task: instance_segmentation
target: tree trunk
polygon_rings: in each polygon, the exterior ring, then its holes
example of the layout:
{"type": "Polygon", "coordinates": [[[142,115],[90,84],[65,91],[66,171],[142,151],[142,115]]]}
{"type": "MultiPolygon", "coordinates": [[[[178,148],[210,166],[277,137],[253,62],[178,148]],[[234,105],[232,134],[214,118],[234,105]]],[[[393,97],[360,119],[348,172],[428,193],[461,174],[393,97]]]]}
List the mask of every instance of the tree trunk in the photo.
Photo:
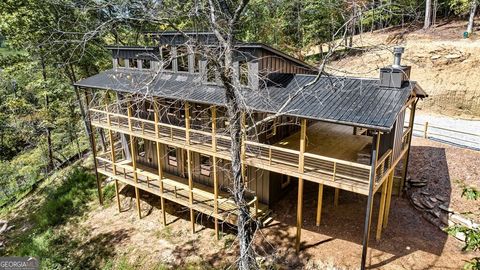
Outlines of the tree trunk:
{"type": "Polygon", "coordinates": [[[467,31],[470,35],[473,32],[474,20],[475,15],[477,6],[478,4],[477,0],[472,0],[471,6],[469,19],[467,29],[467,31]]]}
{"type": "MultiPolygon", "coordinates": [[[[46,129],[47,144],[48,150],[48,169],[49,171],[53,169],[53,150],[51,136],[51,129],[49,125],[51,123],[48,123],[46,129]]],[[[44,58],[42,52],[40,52],[40,57],[42,69],[42,74],[45,85],[47,83],[46,68],[44,58]]],[[[47,113],[48,115],[49,113],[49,100],[48,93],[45,93],[45,106],[47,113]]],[[[49,119],[51,117],[48,117],[48,121],[49,119]]]]}
{"type": "Polygon", "coordinates": [[[235,203],[238,208],[238,214],[237,223],[240,252],[240,256],[238,264],[238,269],[243,270],[256,269],[257,267],[252,245],[253,231],[249,207],[245,197],[245,179],[243,179],[241,158],[242,136],[241,119],[242,112],[239,106],[239,102],[237,99],[233,82],[233,48],[232,44],[227,44],[225,51],[225,65],[221,73],[221,77],[225,90],[226,101],[228,117],[230,124],[231,147],[230,151],[231,159],[233,182],[233,194],[235,203]]]}
{"type": "Polygon", "coordinates": [[[424,25],[423,29],[429,29],[432,23],[431,21],[432,17],[432,0],[426,0],[425,15],[424,25]]]}

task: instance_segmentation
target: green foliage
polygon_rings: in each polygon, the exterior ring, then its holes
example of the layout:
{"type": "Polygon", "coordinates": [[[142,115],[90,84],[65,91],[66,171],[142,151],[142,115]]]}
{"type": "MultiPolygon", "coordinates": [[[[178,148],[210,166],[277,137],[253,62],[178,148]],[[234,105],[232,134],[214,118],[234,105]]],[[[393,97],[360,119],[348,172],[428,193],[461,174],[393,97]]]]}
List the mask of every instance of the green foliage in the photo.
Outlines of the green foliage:
{"type": "Polygon", "coordinates": [[[464,197],[469,200],[475,200],[480,199],[480,191],[473,187],[469,186],[465,186],[463,189],[462,194],[461,196],[464,197]]]}
{"type": "Polygon", "coordinates": [[[49,185],[44,191],[46,198],[42,204],[35,208],[29,219],[32,223],[28,230],[14,237],[14,240],[2,256],[6,254],[14,254],[18,256],[36,256],[42,259],[42,269],[62,269],[71,268],[72,259],[65,255],[79,247],[79,242],[71,238],[68,234],[61,232],[55,231],[56,226],[63,224],[72,217],[81,215],[85,210],[88,202],[93,199],[96,190],[94,176],[83,168],[74,166],[73,168],[68,168],[66,174],[61,174],[57,177],[64,178],[59,185],[49,185]]]}
{"type": "Polygon", "coordinates": [[[475,257],[464,265],[463,269],[466,270],[480,270],[480,257],[475,257]]]}
{"type": "Polygon", "coordinates": [[[465,235],[465,245],[463,248],[464,251],[475,251],[480,250],[480,229],[476,228],[477,229],[471,229],[464,226],[452,226],[447,229],[447,232],[451,235],[455,236],[456,234],[461,233],[465,235]]]}

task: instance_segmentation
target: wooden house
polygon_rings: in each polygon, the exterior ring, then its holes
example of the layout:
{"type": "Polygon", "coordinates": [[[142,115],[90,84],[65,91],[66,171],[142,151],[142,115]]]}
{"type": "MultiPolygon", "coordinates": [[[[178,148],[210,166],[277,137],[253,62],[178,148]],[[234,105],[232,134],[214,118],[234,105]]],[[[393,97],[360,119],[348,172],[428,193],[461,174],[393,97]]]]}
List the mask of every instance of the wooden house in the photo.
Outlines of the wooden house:
{"type": "MultiPolygon", "coordinates": [[[[307,181],[318,183],[317,226],[321,221],[323,186],[335,187],[336,202],[341,190],[369,196],[365,225],[369,231],[374,195],[378,193],[381,197],[376,237],[380,239],[381,231],[387,224],[394,179],[402,186],[406,173],[416,105],[418,100],[427,96],[416,82],[409,80],[410,68],[400,65],[401,48],[396,48],[394,65],[381,69],[379,78],[356,78],[327,75],[318,76],[316,68],[264,44],[250,43],[237,43],[235,58],[235,78],[243,112],[242,123],[243,135],[241,155],[252,216],[261,221],[270,213],[270,208],[294,185],[298,185],[297,220],[297,251],[299,247],[302,221],[303,184],[307,181]]],[[[228,192],[231,185],[229,124],[226,115],[224,90],[215,71],[201,50],[215,50],[216,38],[210,33],[148,33],[158,43],[151,47],[133,47],[111,46],[113,68],[77,82],[76,86],[90,92],[89,114],[91,125],[105,134],[108,146],[105,152],[96,153],[96,167],[98,172],[114,180],[118,198],[119,183],[135,187],[138,212],[141,218],[139,190],[157,195],[164,211],[165,199],[190,209],[192,228],[195,232],[195,215],[200,213],[214,218],[218,236],[218,222],[236,223],[236,208],[228,192]]],[[[166,224],[164,212],[162,223],[166,224]]]]}

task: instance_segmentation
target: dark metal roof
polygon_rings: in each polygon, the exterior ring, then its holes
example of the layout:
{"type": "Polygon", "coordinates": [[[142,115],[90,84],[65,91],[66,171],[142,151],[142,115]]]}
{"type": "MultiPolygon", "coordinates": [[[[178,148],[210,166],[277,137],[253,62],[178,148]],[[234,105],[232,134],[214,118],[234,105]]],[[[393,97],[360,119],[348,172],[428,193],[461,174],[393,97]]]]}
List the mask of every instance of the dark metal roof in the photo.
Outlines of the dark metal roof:
{"type": "MultiPolygon", "coordinates": [[[[355,126],[365,127],[388,132],[392,129],[398,114],[414,91],[416,83],[412,81],[405,83],[402,88],[395,88],[379,87],[379,79],[372,79],[330,76],[324,76],[311,86],[302,90],[300,94],[295,94],[301,87],[315,79],[314,75],[282,74],[272,74],[266,84],[267,86],[259,90],[243,89],[238,92],[238,97],[243,107],[258,111],[277,113],[283,105],[287,104],[282,112],[288,115],[355,126]]],[[[142,94],[208,104],[225,105],[224,92],[222,86],[202,83],[198,74],[162,72],[156,78],[152,70],[118,69],[116,70],[109,70],[77,82],[76,86],[142,94]]]]}

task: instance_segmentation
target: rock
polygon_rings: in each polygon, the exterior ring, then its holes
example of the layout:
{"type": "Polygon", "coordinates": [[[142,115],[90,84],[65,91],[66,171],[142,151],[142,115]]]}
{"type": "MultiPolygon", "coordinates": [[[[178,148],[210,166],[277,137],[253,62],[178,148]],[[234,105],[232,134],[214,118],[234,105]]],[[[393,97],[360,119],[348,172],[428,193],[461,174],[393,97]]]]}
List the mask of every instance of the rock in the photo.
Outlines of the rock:
{"type": "Polygon", "coordinates": [[[438,200],[434,197],[429,197],[429,199],[431,202],[436,203],[438,200]]]}
{"type": "Polygon", "coordinates": [[[460,224],[472,229],[474,228],[478,228],[479,226],[480,225],[473,222],[473,221],[458,214],[452,214],[450,217],[450,219],[454,222],[458,224],[460,224]]]}
{"type": "Polygon", "coordinates": [[[430,194],[429,192],[425,191],[421,191],[421,194],[427,196],[431,195],[430,194]]]}
{"type": "Polygon", "coordinates": [[[8,225],[8,223],[3,223],[3,225],[0,229],[0,234],[1,234],[6,231],[7,231],[8,225]]]}
{"type": "Polygon", "coordinates": [[[436,206],[427,200],[423,200],[421,201],[424,206],[429,209],[432,209],[436,206]]]}
{"type": "Polygon", "coordinates": [[[456,59],[461,58],[461,55],[457,54],[448,54],[450,55],[446,55],[445,58],[448,59],[456,59]]]}
{"type": "Polygon", "coordinates": [[[426,186],[426,183],[419,182],[415,182],[410,184],[414,187],[422,187],[426,186]]]}
{"type": "Polygon", "coordinates": [[[444,202],[447,201],[447,198],[438,194],[434,196],[436,197],[435,198],[439,200],[440,201],[444,202]]]}
{"type": "Polygon", "coordinates": [[[433,55],[432,57],[431,55],[431,60],[436,60],[442,57],[439,55],[433,55]]]}
{"type": "Polygon", "coordinates": [[[453,213],[454,212],[453,209],[444,204],[440,204],[442,205],[439,205],[439,208],[444,211],[449,213],[453,213]]]}
{"type": "Polygon", "coordinates": [[[424,210],[424,208],[422,204],[419,200],[418,198],[414,197],[413,199],[412,197],[412,202],[415,208],[417,208],[419,210],[424,210]]]}
{"type": "Polygon", "coordinates": [[[14,228],[15,228],[15,225],[12,225],[8,227],[7,228],[5,231],[5,232],[9,231],[14,228]]]}

